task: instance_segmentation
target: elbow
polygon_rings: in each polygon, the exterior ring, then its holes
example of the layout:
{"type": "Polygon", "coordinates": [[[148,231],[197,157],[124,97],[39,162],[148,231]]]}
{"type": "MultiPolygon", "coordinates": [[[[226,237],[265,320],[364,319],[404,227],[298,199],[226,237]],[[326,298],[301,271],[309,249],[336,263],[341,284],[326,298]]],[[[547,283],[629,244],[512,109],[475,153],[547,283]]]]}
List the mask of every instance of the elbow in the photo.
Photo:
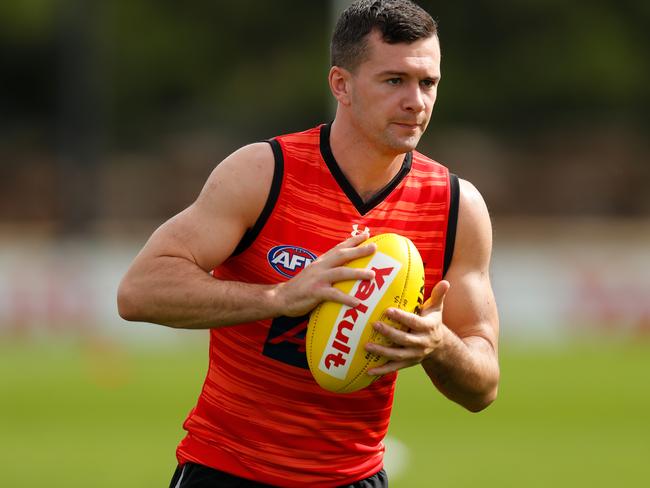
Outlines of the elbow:
{"type": "Polygon", "coordinates": [[[138,301],[132,288],[126,280],[122,280],[118,288],[117,295],[117,308],[119,316],[126,321],[141,321],[141,315],[139,312],[138,301]]]}
{"type": "Polygon", "coordinates": [[[499,387],[495,386],[487,392],[480,395],[475,396],[472,401],[467,403],[463,405],[467,410],[473,413],[477,413],[483,411],[488,407],[496,400],[499,387]]]}
{"type": "Polygon", "coordinates": [[[484,380],[476,385],[483,385],[477,389],[472,396],[470,401],[463,405],[467,410],[473,413],[481,412],[491,405],[497,399],[500,379],[500,369],[496,361],[488,374],[482,378],[484,380]]]}
{"type": "Polygon", "coordinates": [[[469,411],[473,413],[477,413],[483,411],[488,407],[497,399],[500,375],[498,367],[497,367],[493,374],[488,377],[482,388],[475,390],[474,394],[469,399],[463,406],[469,411]]]}

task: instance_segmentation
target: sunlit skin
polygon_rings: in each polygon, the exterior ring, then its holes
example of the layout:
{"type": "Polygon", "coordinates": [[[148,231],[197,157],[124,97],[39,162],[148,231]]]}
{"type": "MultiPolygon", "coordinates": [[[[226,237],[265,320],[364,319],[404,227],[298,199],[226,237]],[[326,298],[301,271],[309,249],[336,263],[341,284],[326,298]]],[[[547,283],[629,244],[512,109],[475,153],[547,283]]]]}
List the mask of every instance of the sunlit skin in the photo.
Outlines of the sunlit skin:
{"type": "Polygon", "coordinates": [[[440,47],[437,35],[408,44],[403,43],[389,44],[383,41],[379,33],[375,31],[369,34],[367,56],[357,67],[351,70],[335,66],[331,69],[329,79],[332,91],[338,102],[336,118],[332,128],[331,144],[334,154],[346,175],[360,194],[369,193],[386,183],[386,169],[389,168],[389,179],[400,169],[404,154],[415,149],[429,122],[436,99],[440,76],[440,47]],[[372,176],[368,177],[367,171],[373,172],[373,166],[384,179],[373,184],[372,176]],[[365,174],[356,178],[356,170],[362,167],[365,174]]]}

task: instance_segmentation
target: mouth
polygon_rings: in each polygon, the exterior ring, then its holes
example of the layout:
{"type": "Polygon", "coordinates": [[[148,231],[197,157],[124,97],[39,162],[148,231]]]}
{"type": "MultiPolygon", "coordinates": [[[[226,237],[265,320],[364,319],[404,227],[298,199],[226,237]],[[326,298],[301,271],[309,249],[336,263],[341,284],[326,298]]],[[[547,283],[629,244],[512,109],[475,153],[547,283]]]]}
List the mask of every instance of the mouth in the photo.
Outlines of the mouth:
{"type": "Polygon", "coordinates": [[[415,130],[421,127],[421,124],[420,124],[416,122],[403,122],[397,121],[392,124],[402,128],[411,130],[415,130]]]}

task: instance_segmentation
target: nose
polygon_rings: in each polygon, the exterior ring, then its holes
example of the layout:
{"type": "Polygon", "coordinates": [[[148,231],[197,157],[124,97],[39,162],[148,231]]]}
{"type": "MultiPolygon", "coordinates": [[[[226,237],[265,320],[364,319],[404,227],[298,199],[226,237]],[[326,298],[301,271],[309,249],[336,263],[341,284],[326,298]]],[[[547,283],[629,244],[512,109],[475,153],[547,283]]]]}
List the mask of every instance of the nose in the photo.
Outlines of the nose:
{"type": "Polygon", "coordinates": [[[405,96],[403,100],[403,106],[404,110],[413,113],[418,113],[424,111],[426,107],[425,98],[419,83],[409,86],[406,92],[405,96]]]}

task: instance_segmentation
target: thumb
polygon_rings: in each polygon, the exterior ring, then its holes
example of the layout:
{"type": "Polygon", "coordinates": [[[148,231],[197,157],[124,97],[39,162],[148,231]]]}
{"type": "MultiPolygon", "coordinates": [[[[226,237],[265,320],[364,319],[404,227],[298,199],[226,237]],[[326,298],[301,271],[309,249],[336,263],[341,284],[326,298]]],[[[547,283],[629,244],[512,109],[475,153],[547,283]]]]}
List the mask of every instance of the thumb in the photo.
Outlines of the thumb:
{"type": "Polygon", "coordinates": [[[446,280],[442,280],[436,284],[432,290],[431,295],[422,306],[422,312],[426,314],[437,311],[439,311],[443,308],[444,299],[450,287],[450,283],[446,280]]]}

